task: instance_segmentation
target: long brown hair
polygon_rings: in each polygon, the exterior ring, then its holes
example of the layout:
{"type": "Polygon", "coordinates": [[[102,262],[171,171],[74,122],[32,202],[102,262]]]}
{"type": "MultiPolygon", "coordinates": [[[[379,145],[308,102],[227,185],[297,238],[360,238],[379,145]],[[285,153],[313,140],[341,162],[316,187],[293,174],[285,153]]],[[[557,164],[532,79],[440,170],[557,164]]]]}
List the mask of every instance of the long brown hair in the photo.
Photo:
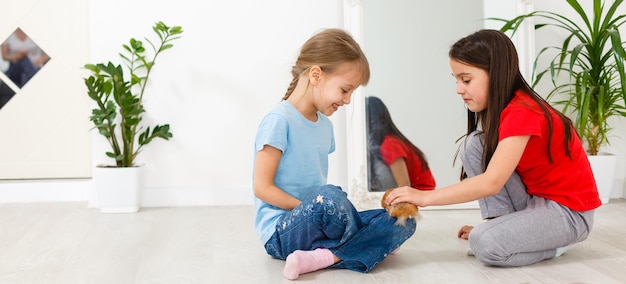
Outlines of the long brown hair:
{"type": "Polygon", "coordinates": [[[362,72],[362,85],[366,85],[369,81],[370,75],[369,63],[359,45],[346,31],[339,29],[326,29],[316,34],[306,41],[301,48],[300,53],[291,71],[293,78],[288,88],[286,93],[282,99],[285,100],[289,97],[295,88],[301,75],[313,66],[318,65],[324,72],[333,73],[342,63],[354,62],[362,72]]]}
{"type": "Polygon", "coordinates": [[[414,144],[400,131],[392,120],[389,110],[380,98],[373,96],[368,96],[366,99],[366,109],[368,138],[368,146],[372,155],[376,155],[380,158],[380,152],[379,148],[387,134],[395,136],[406,144],[419,158],[422,164],[421,170],[424,171],[429,170],[429,165],[424,153],[414,144]]]}
{"type": "MultiPolygon", "coordinates": [[[[518,55],[514,45],[508,36],[500,31],[483,29],[461,39],[452,45],[449,52],[449,58],[486,71],[489,77],[489,84],[488,105],[486,109],[477,113],[467,110],[467,132],[464,137],[480,128],[485,134],[485,141],[483,147],[482,167],[484,172],[492,157],[498,144],[498,132],[501,112],[507,106],[514,96],[516,91],[520,90],[534,100],[541,109],[548,125],[549,137],[552,137],[554,123],[550,114],[550,110],[558,115],[562,123],[565,135],[564,140],[566,155],[571,158],[571,155],[568,142],[572,139],[572,133],[576,133],[571,120],[559,111],[555,109],[533,90],[529,84],[525,81],[519,70],[518,55]]],[[[547,152],[549,162],[553,162],[550,148],[551,142],[549,138],[547,152]]],[[[462,169],[461,180],[466,176],[462,169]]]]}

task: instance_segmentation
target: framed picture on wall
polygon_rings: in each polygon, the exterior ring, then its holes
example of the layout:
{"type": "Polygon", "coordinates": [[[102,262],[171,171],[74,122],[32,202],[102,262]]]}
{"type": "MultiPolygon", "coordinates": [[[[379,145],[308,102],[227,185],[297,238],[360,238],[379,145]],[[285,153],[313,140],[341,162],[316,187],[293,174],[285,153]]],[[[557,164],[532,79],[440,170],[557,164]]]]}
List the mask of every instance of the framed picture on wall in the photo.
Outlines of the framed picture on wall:
{"type": "Polygon", "coordinates": [[[3,41],[1,46],[2,52],[2,57],[5,67],[2,71],[12,82],[16,87],[21,89],[51,58],[19,27],[3,41]]]}
{"type": "Polygon", "coordinates": [[[15,93],[1,78],[0,81],[0,109],[12,98],[15,93]]]}

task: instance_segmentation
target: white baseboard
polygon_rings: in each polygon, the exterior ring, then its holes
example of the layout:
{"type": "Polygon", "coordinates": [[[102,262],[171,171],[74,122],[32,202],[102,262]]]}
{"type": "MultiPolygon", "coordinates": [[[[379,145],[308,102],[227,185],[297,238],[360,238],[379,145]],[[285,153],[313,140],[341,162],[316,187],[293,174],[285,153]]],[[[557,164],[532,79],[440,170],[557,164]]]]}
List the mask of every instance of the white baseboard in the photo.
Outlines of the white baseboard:
{"type": "Polygon", "coordinates": [[[78,179],[64,180],[18,180],[0,181],[0,203],[33,203],[56,202],[80,202],[88,200],[88,193],[92,185],[91,179],[78,179]]]}
{"type": "MultiPolygon", "coordinates": [[[[92,179],[64,179],[62,180],[22,180],[0,181],[0,203],[34,203],[57,202],[86,202],[86,207],[97,208],[97,197],[92,179]]],[[[251,188],[212,189],[208,188],[146,188],[143,193],[141,207],[173,207],[196,206],[228,206],[253,205],[253,193],[251,188]]],[[[427,207],[422,210],[467,209],[478,209],[478,202],[471,202],[453,205],[427,207]]],[[[622,186],[624,193],[620,196],[611,195],[611,198],[623,198],[626,194],[626,186],[622,186]]]]}

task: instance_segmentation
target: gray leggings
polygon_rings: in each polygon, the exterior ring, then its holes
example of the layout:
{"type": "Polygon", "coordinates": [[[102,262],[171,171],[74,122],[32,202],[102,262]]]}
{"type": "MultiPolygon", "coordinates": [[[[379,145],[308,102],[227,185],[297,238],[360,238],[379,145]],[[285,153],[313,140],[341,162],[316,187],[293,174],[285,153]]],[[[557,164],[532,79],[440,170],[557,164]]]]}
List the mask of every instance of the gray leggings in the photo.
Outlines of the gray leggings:
{"type": "MultiPolygon", "coordinates": [[[[551,200],[536,196],[528,195],[525,187],[518,175],[515,171],[500,192],[496,195],[484,198],[479,200],[482,217],[490,220],[478,225],[471,231],[469,239],[470,247],[477,258],[483,263],[496,266],[522,266],[535,263],[555,256],[557,248],[567,246],[585,240],[589,234],[593,224],[594,210],[581,212],[572,210],[551,200]]],[[[468,178],[482,173],[482,157],[484,136],[482,132],[474,132],[469,135],[461,147],[459,154],[468,178]]]]}

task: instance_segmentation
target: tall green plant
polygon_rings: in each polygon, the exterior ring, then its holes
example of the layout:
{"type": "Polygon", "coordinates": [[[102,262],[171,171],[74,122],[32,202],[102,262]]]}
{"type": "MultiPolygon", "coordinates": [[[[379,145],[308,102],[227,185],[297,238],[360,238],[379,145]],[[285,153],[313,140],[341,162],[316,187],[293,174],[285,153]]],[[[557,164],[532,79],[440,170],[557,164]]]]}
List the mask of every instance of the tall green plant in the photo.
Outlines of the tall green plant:
{"type": "Polygon", "coordinates": [[[578,19],[571,19],[558,13],[546,11],[537,11],[517,17],[511,20],[493,19],[505,22],[500,31],[506,32],[511,30],[514,34],[525,20],[532,18],[542,19],[546,21],[535,25],[535,29],[550,27],[562,30],[568,34],[560,46],[548,46],[541,49],[536,58],[533,67],[532,83],[534,87],[548,74],[553,87],[546,98],[551,102],[562,106],[565,113],[570,113],[575,116],[575,127],[579,134],[587,143],[587,150],[590,155],[597,155],[602,145],[609,143],[607,133],[612,129],[606,120],[614,116],[626,116],[626,73],[624,67],[624,60],[626,54],[619,29],[624,23],[626,15],[616,13],[623,0],[608,1],[612,4],[606,8],[604,1],[593,0],[593,9],[589,15],[577,0],[565,0],[578,15],[578,19]],[[557,52],[545,69],[537,69],[539,59],[552,53],[557,52]],[[563,81],[562,72],[569,77],[563,81]]]}
{"type": "Polygon", "coordinates": [[[84,79],[88,95],[98,106],[92,110],[90,118],[98,132],[107,139],[111,147],[111,151],[107,151],[106,155],[114,159],[117,167],[129,167],[134,166],[134,161],[144,146],[156,138],[168,140],[172,137],[169,124],[155,125],[152,129],[141,124],[145,110],[142,103],[148,80],[157,58],[160,53],[173,47],[172,41],[178,39],[183,31],[180,26],[169,27],[162,22],[157,22],[152,28],[160,40],[155,44],[147,38],[144,38],[152,48],[152,53],[148,55],[142,41],[131,38],[128,45],[123,45],[124,53],[119,54],[126,67],[112,63],[87,64],[83,67],[90,71],[91,75],[84,79]],[[129,73],[125,78],[125,71],[129,73]]]}

